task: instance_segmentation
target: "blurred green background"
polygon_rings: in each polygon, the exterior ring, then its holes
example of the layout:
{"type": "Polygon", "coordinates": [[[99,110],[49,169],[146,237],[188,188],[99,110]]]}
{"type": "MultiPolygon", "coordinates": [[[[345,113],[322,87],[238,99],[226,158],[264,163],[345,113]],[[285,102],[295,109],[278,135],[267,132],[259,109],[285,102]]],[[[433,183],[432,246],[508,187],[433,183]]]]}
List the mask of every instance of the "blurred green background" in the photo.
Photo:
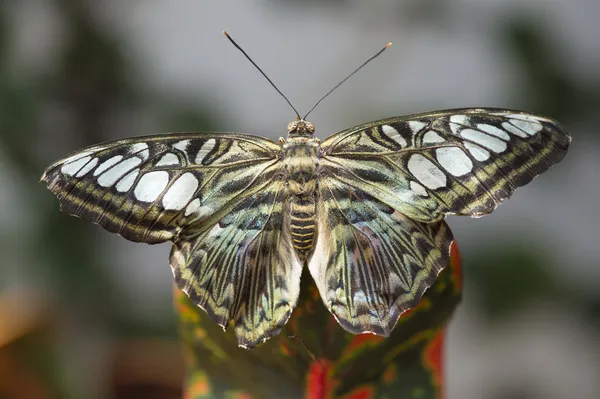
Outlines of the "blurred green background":
{"type": "Polygon", "coordinates": [[[491,216],[478,220],[454,217],[449,220],[462,251],[466,281],[464,299],[450,327],[446,361],[448,399],[599,398],[600,392],[600,251],[598,206],[600,194],[600,26],[600,2],[588,1],[431,0],[407,2],[381,1],[241,1],[219,2],[151,0],[8,0],[0,5],[0,377],[0,398],[177,398],[183,373],[172,306],[172,277],[167,263],[169,245],[151,246],[133,244],[59,212],[57,200],[38,181],[45,166],[66,153],[101,141],[157,132],[192,130],[242,131],[278,139],[294,116],[286,104],[220,32],[227,29],[302,112],[310,107],[323,93],[389,40],[395,45],[331,96],[310,116],[321,138],[347,127],[378,118],[437,109],[471,106],[507,107],[541,113],[556,118],[569,128],[574,140],[565,161],[518,192],[491,216]]]}

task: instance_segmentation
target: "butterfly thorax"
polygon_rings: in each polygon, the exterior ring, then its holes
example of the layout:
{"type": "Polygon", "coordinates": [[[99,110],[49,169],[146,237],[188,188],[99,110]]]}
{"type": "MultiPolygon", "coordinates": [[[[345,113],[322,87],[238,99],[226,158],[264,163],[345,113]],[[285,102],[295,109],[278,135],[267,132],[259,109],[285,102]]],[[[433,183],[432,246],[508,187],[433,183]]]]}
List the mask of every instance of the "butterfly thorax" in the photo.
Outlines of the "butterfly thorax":
{"type": "Polygon", "coordinates": [[[304,258],[312,250],[315,232],[315,224],[317,181],[318,157],[320,146],[318,139],[311,137],[289,137],[282,146],[281,158],[286,170],[286,187],[288,191],[289,227],[294,247],[300,257],[304,258]]]}

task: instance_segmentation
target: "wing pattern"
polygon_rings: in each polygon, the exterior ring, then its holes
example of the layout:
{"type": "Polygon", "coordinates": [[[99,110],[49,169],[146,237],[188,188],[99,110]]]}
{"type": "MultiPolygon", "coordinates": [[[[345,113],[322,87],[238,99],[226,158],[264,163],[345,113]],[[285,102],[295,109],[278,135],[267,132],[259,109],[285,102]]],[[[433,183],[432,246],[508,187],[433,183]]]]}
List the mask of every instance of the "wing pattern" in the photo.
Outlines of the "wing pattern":
{"type": "MultiPolygon", "coordinates": [[[[282,146],[260,137],[234,133],[179,133],[122,140],[89,147],[48,166],[42,178],[59,200],[63,211],[93,222],[132,241],[155,243],[173,240],[170,262],[177,286],[223,328],[233,322],[240,346],[249,348],[277,334],[283,328],[297,302],[301,273],[305,260],[326,306],[348,332],[389,335],[401,314],[415,305],[448,263],[452,235],[443,217],[448,214],[480,216],[490,213],[518,187],[524,185],[564,157],[571,141],[565,129],[552,119],[516,111],[493,109],[456,109],[380,120],[339,132],[323,141],[319,151],[301,152],[282,163],[282,146]],[[291,197],[316,204],[316,217],[305,222],[316,227],[313,251],[300,254],[294,249],[291,234],[291,197]]],[[[319,142],[312,138],[290,136],[297,146],[319,142]]]]}
{"type": "Polygon", "coordinates": [[[90,147],[57,162],[47,168],[42,179],[59,199],[63,211],[93,222],[132,241],[152,243],[164,242],[171,239],[191,225],[199,225],[219,211],[225,210],[242,196],[251,194],[252,190],[260,187],[276,173],[277,153],[279,147],[271,141],[257,137],[243,135],[183,133],[123,140],[90,147]]]}
{"type": "Polygon", "coordinates": [[[340,181],[327,176],[321,180],[317,244],[309,264],[309,269],[328,308],[344,329],[355,334],[369,332],[386,336],[392,331],[398,319],[403,312],[417,304],[425,291],[435,280],[439,272],[445,268],[449,261],[449,251],[453,236],[444,221],[425,223],[412,220],[359,188],[351,187],[340,181]]]}
{"type": "Polygon", "coordinates": [[[359,187],[413,219],[427,222],[440,220],[445,214],[480,216],[490,213],[518,187],[522,186],[563,158],[569,146],[570,138],[563,127],[555,121],[544,117],[519,112],[494,109],[457,109],[382,120],[343,131],[323,141],[323,169],[329,170],[331,175],[352,187],[359,187]]]}
{"type": "Polygon", "coordinates": [[[174,244],[170,261],[177,284],[216,322],[225,327],[233,320],[240,345],[250,347],[273,335],[285,324],[297,299],[301,265],[291,249],[291,237],[283,229],[282,208],[284,201],[277,154],[280,147],[268,140],[257,137],[234,134],[195,134],[191,133],[144,137],[113,142],[87,148],[49,166],[42,178],[59,199],[63,211],[98,224],[133,241],[155,243],[172,240],[174,244]]]}
{"type": "Polygon", "coordinates": [[[212,319],[224,328],[233,320],[240,347],[252,347],[278,333],[288,320],[297,301],[302,265],[293,248],[289,229],[282,229],[285,222],[285,182],[277,181],[257,193],[241,201],[225,216],[194,239],[175,241],[170,257],[176,283],[195,303],[206,311],[212,319]]]}
{"type": "Polygon", "coordinates": [[[323,141],[319,175],[319,202],[317,243],[308,265],[324,302],[344,328],[353,333],[369,332],[388,336],[402,312],[416,305],[424,292],[434,281],[439,272],[447,266],[452,235],[443,219],[446,214],[480,216],[490,213],[518,187],[524,185],[564,157],[571,139],[562,126],[551,119],[519,112],[494,109],[457,109],[375,121],[340,132],[323,141]]]}

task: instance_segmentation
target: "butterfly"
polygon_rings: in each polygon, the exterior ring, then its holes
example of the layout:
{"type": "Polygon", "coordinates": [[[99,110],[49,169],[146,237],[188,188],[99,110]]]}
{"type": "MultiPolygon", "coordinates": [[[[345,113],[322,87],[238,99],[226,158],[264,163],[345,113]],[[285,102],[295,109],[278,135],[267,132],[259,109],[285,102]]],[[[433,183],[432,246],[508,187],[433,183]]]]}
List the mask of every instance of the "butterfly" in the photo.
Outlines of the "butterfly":
{"type": "Polygon", "coordinates": [[[325,306],[345,330],[353,334],[368,333],[389,336],[401,314],[415,305],[449,262],[449,251],[453,237],[444,217],[449,214],[477,217],[489,214],[515,190],[563,159],[571,141],[565,128],[550,118],[523,112],[490,108],[466,108],[423,113],[378,120],[343,130],[321,141],[314,136],[314,125],[301,117],[288,125],[288,137],[277,142],[261,137],[237,133],[175,133],[118,140],[85,148],[50,165],[41,178],[58,198],[62,211],[97,224],[132,241],[153,244],[171,241],[170,263],[177,286],[215,322],[224,328],[233,323],[239,346],[250,348],[278,334],[287,322],[298,300],[301,274],[306,267],[315,282],[325,306]]]}
{"type": "Polygon", "coordinates": [[[327,307],[342,327],[353,334],[369,332],[386,336],[392,331],[401,313],[416,305],[423,294],[449,262],[449,248],[453,238],[444,218],[446,214],[482,216],[491,212],[516,189],[564,158],[571,139],[563,127],[552,119],[521,112],[496,109],[455,109],[380,120],[341,131],[320,142],[314,135],[314,126],[305,120],[290,122],[288,139],[278,142],[260,137],[235,133],[178,133],[121,140],[88,147],[47,167],[42,179],[59,199],[62,211],[93,222],[132,241],[149,243],[174,242],[169,259],[177,286],[223,328],[233,321],[240,346],[249,348],[277,334],[287,322],[298,299],[301,271],[307,266],[327,307]]]}

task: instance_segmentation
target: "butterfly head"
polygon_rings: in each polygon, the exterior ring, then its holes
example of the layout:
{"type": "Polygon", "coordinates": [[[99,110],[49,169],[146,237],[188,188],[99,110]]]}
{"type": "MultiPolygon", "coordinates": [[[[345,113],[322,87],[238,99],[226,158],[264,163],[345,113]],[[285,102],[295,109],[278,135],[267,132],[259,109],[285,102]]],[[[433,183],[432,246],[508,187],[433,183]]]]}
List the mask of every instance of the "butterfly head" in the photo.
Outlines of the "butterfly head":
{"type": "Polygon", "coordinates": [[[296,137],[300,136],[305,137],[312,137],[315,131],[314,125],[310,122],[303,119],[299,119],[289,123],[287,128],[288,130],[288,135],[296,137]]]}

